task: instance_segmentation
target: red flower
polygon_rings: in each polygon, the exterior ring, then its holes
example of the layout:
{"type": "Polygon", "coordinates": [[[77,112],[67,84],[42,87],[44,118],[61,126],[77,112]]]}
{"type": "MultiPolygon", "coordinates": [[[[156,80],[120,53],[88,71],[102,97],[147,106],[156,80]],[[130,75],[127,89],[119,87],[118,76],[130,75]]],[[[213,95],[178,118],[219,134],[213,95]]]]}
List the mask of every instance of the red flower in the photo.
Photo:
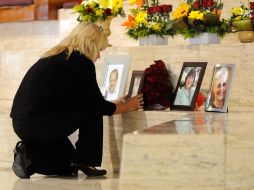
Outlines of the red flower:
{"type": "Polygon", "coordinates": [[[156,82],[155,81],[152,77],[148,76],[146,80],[148,81],[146,82],[152,83],[156,82]]]}
{"type": "Polygon", "coordinates": [[[207,0],[207,7],[212,7],[214,3],[213,0],[207,0]]]}
{"type": "Polygon", "coordinates": [[[153,65],[160,69],[163,70],[165,67],[165,65],[163,61],[162,60],[153,61],[155,62],[155,65],[153,65]]]}
{"type": "Polygon", "coordinates": [[[163,61],[159,60],[155,61],[154,60],[155,64],[150,65],[150,67],[145,69],[145,80],[144,85],[143,92],[145,107],[156,104],[160,104],[160,105],[165,107],[169,107],[170,103],[169,96],[170,90],[173,90],[170,86],[169,75],[167,70],[163,61]]]}
{"type": "Polygon", "coordinates": [[[166,5],[162,5],[160,6],[162,11],[160,12],[164,13],[168,13],[172,11],[172,5],[167,4],[169,5],[164,4],[166,5]]]}
{"type": "Polygon", "coordinates": [[[201,5],[205,8],[208,7],[207,2],[207,0],[203,0],[203,5],[201,5]]]}
{"type": "Polygon", "coordinates": [[[93,9],[88,7],[86,10],[87,13],[92,13],[93,11],[93,9]]]}
{"type": "Polygon", "coordinates": [[[81,4],[83,0],[77,0],[78,4],[81,4]]]}
{"type": "Polygon", "coordinates": [[[148,11],[148,14],[153,14],[162,12],[161,11],[161,7],[159,6],[152,6],[154,7],[149,7],[147,11],[148,11]]]}
{"type": "Polygon", "coordinates": [[[108,16],[112,15],[111,14],[111,9],[107,8],[108,9],[105,9],[104,13],[108,16]]]}
{"type": "Polygon", "coordinates": [[[193,4],[194,8],[199,9],[200,5],[200,3],[201,2],[198,1],[194,2],[194,6],[193,4]]]}
{"type": "Polygon", "coordinates": [[[254,20],[254,12],[252,13],[251,14],[251,20],[254,20]]]}
{"type": "Polygon", "coordinates": [[[254,2],[250,2],[250,9],[254,11],[254,2]]]}

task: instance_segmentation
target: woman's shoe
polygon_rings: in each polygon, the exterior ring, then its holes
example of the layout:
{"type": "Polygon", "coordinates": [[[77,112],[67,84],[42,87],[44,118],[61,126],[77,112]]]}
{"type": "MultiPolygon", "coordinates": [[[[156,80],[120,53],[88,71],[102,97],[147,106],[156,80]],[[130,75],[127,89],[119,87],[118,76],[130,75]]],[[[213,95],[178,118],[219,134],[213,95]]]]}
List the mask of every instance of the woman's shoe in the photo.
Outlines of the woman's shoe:
{"type": "Polygon", "coordinates": [[[14,172],[16,175],[17,176],[21,178],[30,178],[31,175],[33,175],[33,173],[31,170],[31,162],[27,153],[26,148],[23,142],[21,141],[19,141],[14,149],[14,161],[12,165],[12,168],[14,172]]]}
{"type": "Polygon", "coordinates": [[[72,163],[72,167],[76,168],[81,171],[86,175],[89,177],[102,176],[106,175],[107,173],[107,171],[103,169],[98,169],[94,167],[89,166],[85,166],[77,164],[72,163]]]}
{"type": "Polygon", "coordinates": [[[100,170],[94,167],[88,166],[86,167],[80,168],[81,171],[89,177],[99,176],[103,176],[107,174],[107,171],[103,169],[100,170]]]}

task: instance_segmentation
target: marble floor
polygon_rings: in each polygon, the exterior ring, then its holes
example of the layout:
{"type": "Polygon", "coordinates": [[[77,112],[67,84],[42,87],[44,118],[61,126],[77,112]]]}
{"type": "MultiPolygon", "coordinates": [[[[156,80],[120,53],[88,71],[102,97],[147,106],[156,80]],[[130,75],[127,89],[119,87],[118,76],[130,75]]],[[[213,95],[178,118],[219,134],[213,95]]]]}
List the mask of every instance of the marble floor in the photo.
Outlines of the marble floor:
{"type": "Polygon", "coordinates": [[[108,174],[106,177],[102,178],[93,177],[87,178],[87,176],[80,172],[78,178],[67,178],[52,177],[54,176],[49,177],[41,175],[35,174],[29,179],[21,179],[17,178],[10,168],[10,163],[4,162],[0,162],[0,189],[3,190],[66,190],[82,190],[118,190],[118,185],[119,179],[117,175],[108,174]]]}

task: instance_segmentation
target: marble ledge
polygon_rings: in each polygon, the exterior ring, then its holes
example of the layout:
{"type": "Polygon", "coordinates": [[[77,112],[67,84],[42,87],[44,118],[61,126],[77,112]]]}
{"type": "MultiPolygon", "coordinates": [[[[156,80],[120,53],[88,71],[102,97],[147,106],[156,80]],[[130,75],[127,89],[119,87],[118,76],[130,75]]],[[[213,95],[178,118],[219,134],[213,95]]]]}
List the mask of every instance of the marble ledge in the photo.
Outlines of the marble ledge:
{"type": "Polygon", "coordinates": [[[149,128],[124,135],[123,141],[121,167],[120,172],[120,190],[131,189],[139,190],[144,189],[174,189],[187,190],[198,189],[245,190],[254,189],[254,170],[252,166],[254,163],[254,140],[253,125],[252,118],[254,113],[253,108],[247,108],[241,107],[228,113],[198,112],[193,112],[170,121],[149,128]],[[147,184],[146,181],[154,181],[153,185],[147,184]]]}
{"type": "Polygon", "coordinates": [[[168,48],[179,49],[184,47],[185,48],[190,48],[190,50],[204,49],[204,50],[208,48],[225,48],[223,47],[229,48],[231,49],[240,47],[243,48],[248,48],[247,51],[247,52],[251,52],[251,49],[248,49],[254,47],[254,43],[242,43],[238,42],[240,43],[231,43],[230,46],[226,43],[214,44],[196,45],[193,45],[189,43],[170,43],[167,45],[143,46],[135,45],[131,45],[131,46],[123,44],[115,46],[108,47],[105,51],[119,49],[129,49],[127,48],[136,49],[143,49],[141,50],[150,49],[154,49],[159,48],[163,50],[163,49],[168,48]]]}

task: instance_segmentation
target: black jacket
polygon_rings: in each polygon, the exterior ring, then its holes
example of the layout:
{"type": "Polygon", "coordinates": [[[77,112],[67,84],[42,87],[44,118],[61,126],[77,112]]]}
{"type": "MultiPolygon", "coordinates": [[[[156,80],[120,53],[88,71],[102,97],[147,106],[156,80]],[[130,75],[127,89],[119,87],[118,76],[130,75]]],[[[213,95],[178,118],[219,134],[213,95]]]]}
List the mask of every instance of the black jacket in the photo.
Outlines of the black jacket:
{"type": "Polygon", "coordinates": [[[115,112],[116,106],[112,103],[105,100],[100,91],[96,80],[95,67],[93,62],[78,51],[74,51],[66,61],[66,52],[47,58],[43,58],[37,61],[29,70],[26,74],[15,96],[10,116],[14,119],[26,119],[39,117],[51,112],[60,113],[64,111],[68,112],[74,110],[79,109],[83,110],[85,114],[101,116],[104,115],[111,115],[115,112]]]}

